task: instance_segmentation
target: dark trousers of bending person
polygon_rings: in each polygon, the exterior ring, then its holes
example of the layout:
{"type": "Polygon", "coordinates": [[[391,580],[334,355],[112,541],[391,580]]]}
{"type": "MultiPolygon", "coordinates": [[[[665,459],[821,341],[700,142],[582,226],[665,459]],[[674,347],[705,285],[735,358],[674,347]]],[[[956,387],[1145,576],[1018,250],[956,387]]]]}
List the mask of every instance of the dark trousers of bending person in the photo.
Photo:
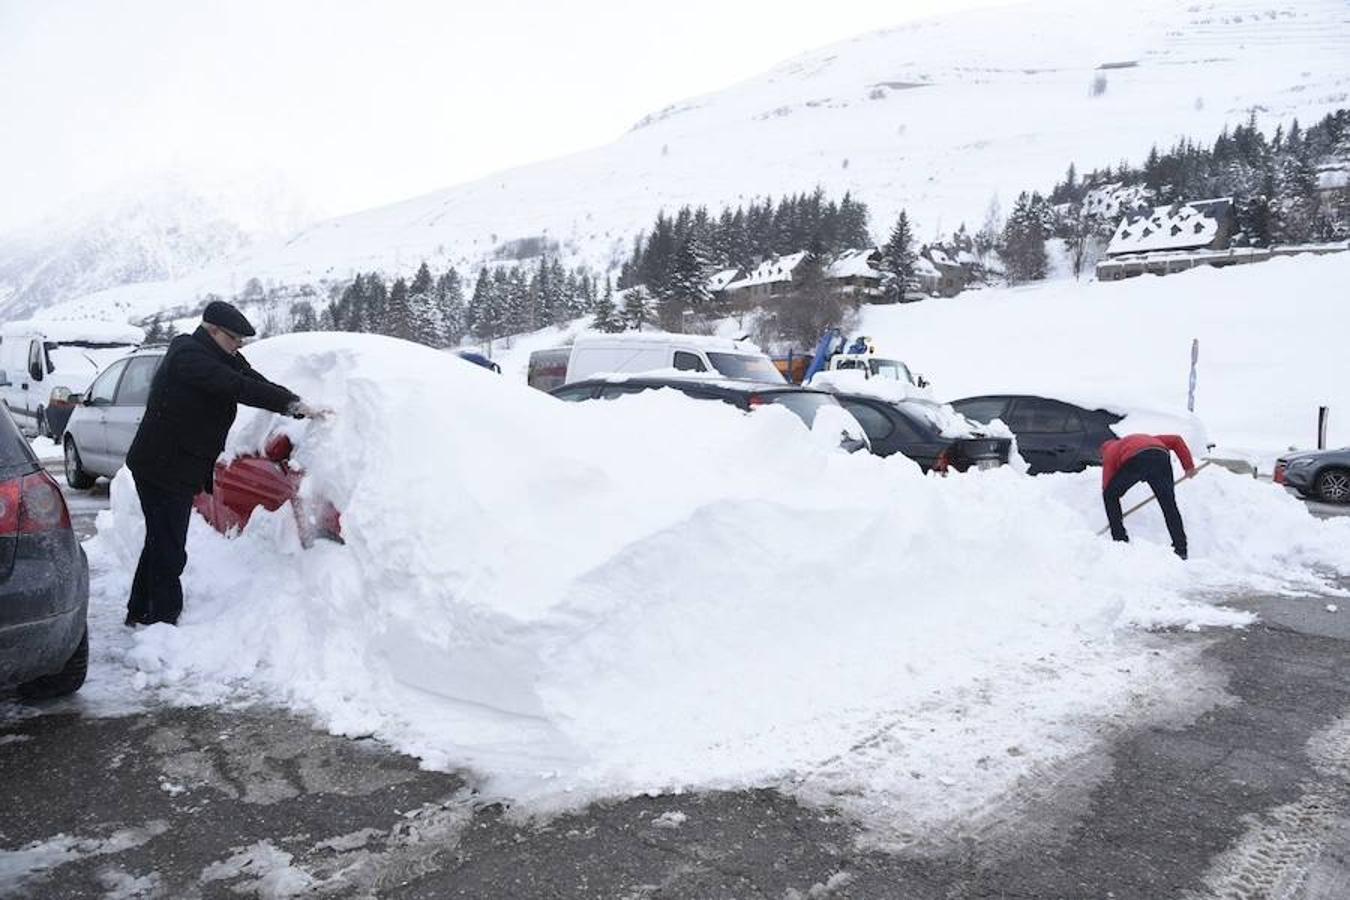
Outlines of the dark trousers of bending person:
{"type": "Polygon", "coordinates": [[[1104,488],[1103,497],[1111,535],[1115,541],[1129,541],[1123,522],[1121,500],[1129,489],[1139,483],[1146,483],[1155,496],[1162,511],[1174,551],[1183,559],[1187,557],[1187,540],[1181,515],[1176,503],[1173,472],[1169,453],[1163,449],[1145,449],[1132,456],[1123,463],[1104,488]]]}

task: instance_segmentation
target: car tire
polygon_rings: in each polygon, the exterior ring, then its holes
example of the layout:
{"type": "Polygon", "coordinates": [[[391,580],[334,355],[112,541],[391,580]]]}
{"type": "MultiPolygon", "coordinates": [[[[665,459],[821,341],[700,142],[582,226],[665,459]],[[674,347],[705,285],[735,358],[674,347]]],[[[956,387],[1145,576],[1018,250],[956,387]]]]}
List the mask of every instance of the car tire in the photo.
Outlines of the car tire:
{"type": "Polygon", "coordinates": [[[1325,470],[1318,475],[1314,483],[1314,492],[1317,497],[1324,502],[1339,505],[1350,504],[1350,470],[1339,468],[1331,468],[1325,470]]]}
{"type": "Polygon", "coordinates": [[[40,701],[54,699],[74,693],[83,685],[87,675],[89,646],[87,628],[75,651],[65,664],[62,670],[51,675],[43,676],[20,685],[18,689],[19,697],[25,701],[40,701]]]}
{"type": "Polygon", "coordinates": [[[74,439],[68,437],[64,446],[65,473],[67,482],[72,489],[85,490],[92,488],[97,478],[83,469],[77,448],[74,439]]]}

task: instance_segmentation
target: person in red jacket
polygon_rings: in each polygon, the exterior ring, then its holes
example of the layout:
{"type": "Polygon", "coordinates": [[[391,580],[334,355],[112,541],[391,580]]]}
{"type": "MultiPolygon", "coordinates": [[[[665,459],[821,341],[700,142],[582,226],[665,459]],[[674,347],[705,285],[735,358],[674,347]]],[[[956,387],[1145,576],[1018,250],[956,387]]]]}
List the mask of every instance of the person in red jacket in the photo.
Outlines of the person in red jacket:
{"type": "Polygon", "coordinates": [[[1181,516],[1175,501],[1173,475],[1169,452],[1175,452],[1188,478],[1195,473],[1194,461],[1184,440],[1178,435],[1131,434],[1123,438],[1105,442],[1101,448],[1103,464],[1103,497],[1112,538],[1116,541],[1129,541],[1123,522],[1121,498],[1134,485],[1144,481],[1149,485],[1162,509],[1174,550],[1181,559],[1187,559],[1187,541],[1181,516]]]}

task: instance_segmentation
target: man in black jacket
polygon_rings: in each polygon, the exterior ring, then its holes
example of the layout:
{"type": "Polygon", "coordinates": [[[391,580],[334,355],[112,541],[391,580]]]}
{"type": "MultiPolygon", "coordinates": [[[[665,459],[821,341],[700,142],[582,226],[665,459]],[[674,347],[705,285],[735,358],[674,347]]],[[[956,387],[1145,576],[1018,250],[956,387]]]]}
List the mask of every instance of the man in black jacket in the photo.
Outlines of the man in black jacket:
{"type": "Polygon", "coordinates": [[[193,500],[198,491],[212,492],[215,461],[223,449],[239,403],[301,418],[318,414],[293,393],[258,374],[238,352],[244,338],[256,333],[246,318],[233,305],[218,300],[205,307],[201,326],[191,334],[180,335],[171,342],[152,382],[145,413],[127,455],[127,466],[134,476],[147,530],[128,602],[127,624],[177,623],[182,607],[181,575],[186,563],[185,543],[193,500]]]}

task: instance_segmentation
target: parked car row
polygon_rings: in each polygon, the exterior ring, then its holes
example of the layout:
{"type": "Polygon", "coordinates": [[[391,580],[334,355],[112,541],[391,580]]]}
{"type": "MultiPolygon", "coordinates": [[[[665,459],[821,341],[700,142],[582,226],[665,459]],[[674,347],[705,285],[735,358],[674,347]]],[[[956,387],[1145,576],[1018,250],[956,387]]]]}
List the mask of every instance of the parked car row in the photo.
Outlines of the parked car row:
{"type": "Polygon", "coordinates": [[[29,435],[58,439],[75,407],[77,396],[83,394],[102,369],[142,343],[143,335],[139,328],[96,323],[50,321],[19,321],[0,325],[0,396],[23,432],[29,435]]]}

